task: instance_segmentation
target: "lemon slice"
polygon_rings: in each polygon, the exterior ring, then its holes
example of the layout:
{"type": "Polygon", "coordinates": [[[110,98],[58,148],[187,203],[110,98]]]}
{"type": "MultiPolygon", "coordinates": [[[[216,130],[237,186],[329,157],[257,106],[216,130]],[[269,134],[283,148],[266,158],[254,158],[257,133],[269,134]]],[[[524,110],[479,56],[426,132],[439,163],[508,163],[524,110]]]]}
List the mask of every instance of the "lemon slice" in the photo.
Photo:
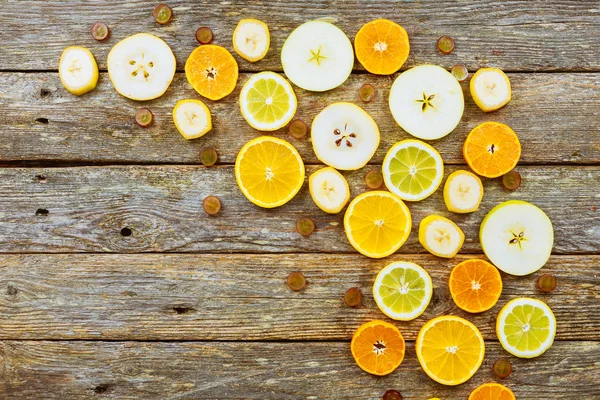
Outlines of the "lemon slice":
{"type": "Polygon", "coordinates": [[[98,66],[92,54],[86,47],[74,46],[65,49],[62,54],[59,63],[59,77],[64,87],[70,92],[75,95],[81,95],[95,89],[98,79],[98,66]]]}
{"type": "Polygon", "coordinates": [[[411,262],[395,262],[388,265],[379,272],[375,280],[373,287],[373,296],[380,310],[389,317],[395,320],[409,321],[416,318],[424,312],[430,302],[433,292],[431,279],[429,275],[423,268],[416,264],[411,262]]]}
{"type": "Polygon", "coordinates": [[[241,19],[233,32],[233,45],[235,52],[243,58],[251,62],[255,62],[260,60],[265,57],[269,49],[270,43],[270,35],[268,27],[264,22],[254,19],[241,19]]]}
{"type": "Polygon", "coordinates": [[[468,213],[476,211],[478,209],[483,197],[484,191],[483,185],[479,177],[469,171],[459,170],[453,173],[448,177],[444,186],[444,201],[449,211],[457,213],[468,213]]]}
{"type": "Polygon", "coordinates": [[[193,99],[188,99],[184,100],[180,100],[174,108],[172,113],[175,125],[181,135],[186,139],[195,139],[201,137],[212,129],[211,115],[209,109],[202,101],[193,99]]]}
{"type": "Polygon", "coordinates": [[[419,241],[425,249],[435,256],[446,258],[451,258],[455,256],[463,245],[465,236],[461,229],[452,221],[444,217],[437,215],[430,215],[421,220],[419,227],[419,241]]]}
{"type": "Polygon", "coordinates": [[[523,358],[531,358],[536,357],[544,353],[553,343],[556,332],[556,320],[552,311],[544,302],[530,298],[517,298],[512,300],[503,307],[497,316],[496,332],[499,340],[504,349],[515,356],[523,358]]]}
{"type": "Polygon", "coordinates": [[[327,167],[314,172],[309,178],[309,188],[312,199],[319,208],[325,212],[333,214],[338,214],[347,203],[350,197],[350,191],[349,186],[345,178],[335,168],[327,167]]]}
{"type": "Polygon", "coordinates": [[[383,258],[397,251],[409,237],[411,229],[412,221],[409,209],[397,196],[385,191],[370,191],[362,194],[353,199],[347,209],[344,218],[344,227],[346,235],[350,243],[359,253],[372,258],[383,258]]]}
{"type": "Polygon", "coordinates": [[[273,137],[261,136],[250,141],[243,146],[236,159],[235,166],[235,174],[237,183],[244,196],[255,205],[266,208],[272,208],[280,206],[291,200],[300,189],[304,181],[305,173],[304,164],[298,151],[287,141],[273,137]]]}
{"type": "Polygon", "coordinates": [[[273,72],[262,72],[252,76],[244,85],[240,94],[240,107],[242,115],[253,128],[263,131],[274,131],[288,124],[295,114],[297,107],[297,100],[294,92],[288,81],[278,74],[273,72]]]}
{"type": "Polygon", "coordinates": [[[382,167],[385,185],[392,192],[404,200],[413,201],[423,200],[435,192],[441,183],[444,173],[443,161],[439,153],[431,146],[421,141],[409,139],[396,143],[386,154],[382,167]]]}
{"type": "Polygon", "coordinates": [[[496,110],[507,104],[511,99],[511,87],[509,79],[504,72],[497,68],[482,68],[477,71],[470,80],[470,91],[474,101],[482,111],[487,112],[496,110]]]}

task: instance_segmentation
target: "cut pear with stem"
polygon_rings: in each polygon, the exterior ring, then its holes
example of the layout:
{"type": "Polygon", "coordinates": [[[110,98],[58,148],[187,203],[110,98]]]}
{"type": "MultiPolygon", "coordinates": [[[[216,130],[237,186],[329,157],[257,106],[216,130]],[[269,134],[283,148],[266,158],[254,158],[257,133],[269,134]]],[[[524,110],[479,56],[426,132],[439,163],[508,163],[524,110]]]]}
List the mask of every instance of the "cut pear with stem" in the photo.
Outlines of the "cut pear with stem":
{"type": "Polygon", "coordinates": [[[493,208],[483,220],[480,229],[480,237],[481,245],[485,254],[493,264],[506,273],[519,276],[531,274],[544,266],[550,257],[554,238],[552,223],[546,214],[538,207],[525,201],[511,200],[500,204],[493,208]]]}
{"type": "Polygon", "coordinates": [[[306,90],[313,91],[326,91],[339,86],[345,82],[351,73],[354,63],[354,53],[352,45],[345,33],[333,24],[323,21],[310,21],[301,25],[290,34],[282,46],[281,59],[285,75],[296,85],[306,90]]]}
{"type": "Polygon", "coordinates": [[[396,121],[405,131],[414,136],[426,140],[434,140],[446,136],[455,129],[462,117],[464,109],[464,98],[461,86],[454,76],[441,67],[432,65],[421,65],[410,69],[401,74],[394,82],[390,90],[389,105],[393,116],[396,121]]]}

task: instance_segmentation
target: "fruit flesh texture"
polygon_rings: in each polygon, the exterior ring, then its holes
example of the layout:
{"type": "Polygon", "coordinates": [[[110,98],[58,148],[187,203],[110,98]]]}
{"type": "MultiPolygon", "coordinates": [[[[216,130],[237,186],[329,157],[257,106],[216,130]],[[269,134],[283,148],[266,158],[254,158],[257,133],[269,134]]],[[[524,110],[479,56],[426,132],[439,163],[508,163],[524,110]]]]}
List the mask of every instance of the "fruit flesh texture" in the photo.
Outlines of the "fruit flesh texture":
{"type": "Polygon", "coordinates": [[[495,383],[487,383],[480,386],[473,390],[468,399],[469,400],[515,400],[516,398],[513,392],[506,386],[495,383]]]}
{"type": "Polygon", "coordinates": [[[507,104],[511,99],[511,87],[509,79],[504,72],[496,68],[482,68],[475,73],[470,82],[470,91],[475,102],[479,108],[486,112],[497,110],[507,104]]]}
{"type": "Polygon", "coordinates": [[[339,213],[347,203],[350,197],[350,192],[348,184],[345,178],[341,174],[331,167],[326,167],[312,174],[309,179],[309,189],[312,197],[316,205],[322,210],[328,213],[339,213]]]}
{"type": "Polygon", "coordinates": [[[355,360],[362,369],[369,373],[381,376],[386,375],[392,372],[400,365],[404,358],[405,350],[405,343],[401,333],[395,326],[384,321],[375,320],[364,324],[359,327],[353,336],[351,344],[351,351],[355,360]]]}
{"type": "Polygon", "coordinates": [[[233,43],[235,51],[243,58],[251,62],[256,62],[263,58],[267,54],[270,44],[270,35],[268,27],[266,24],[258,20],[252,19],[243,19],[238,24],[233,35],[233,43]]]}
{"type": "Polygon", "coordinates": [[[455,223],[448,219],[437,215],[430,215],[422,220],[419,227],[419,240],[423,247],[431,253],[439,257],[450,258],[454,257],[461,248],[464,241],[464,233],[455,223]]]}
{"type": "Polygon", "coordinates": [[[476,211],[479,207],[484,193],[483,185],[480,179],[474,174],[468,171],[459,170],[451,174],[446,181],[444,188],[444,195],[445,203],[449,211],[457,213],[467,213],[476,211]]]}
{"type": "Polygon", "coordinates": [[[458,307],[468,312],[477,313],[488,310],[496,304],[502,291],[502,281],[499,273],[493,265],[483,260],[475,259],[464,261],[455,266],[451,273],[449,281],[449,287],[452,298],[458,307]]]}
{"type": "Polygon", "coordinates": [[[82,95],[95,88],[98,80],[98,68],[95,59],[89,50],[83,47],[76,46],[66,48],[63,52],[59,64],[59,73],[62,83],[68,91],[75,95],[82,95]]]}
{"type": "Polygon", "coordinates": [[[276,130],[286,125],[293,118],[297,105],[297,100],[290,84],[278,74],[271,72],[264,72],[255,75],[245,84],[240,95],[240,105],[242,113],[247,122],[256,129],[267,131],[271,131],[276,130]]]}
{"type": "Polygon", "coordinates": [[[374,74],[387,75],[391,74],[400,69],[407,59],[410,51],[409,38],[405,30],[399,25],[388,20],[381,19],[370,22],[362,26],[356,35],[354,44],[357,58],[366,70],[374,74]]]}
{"type": "Polygon", "coordinates": [[[178,102],[173,111],[173,117],[178,130],[185,139],[195,139],[204,135],[212,129],[212,125],[210,112],[204,103],[198,100],[188,99],[190,100],[182,100],[178,102]]]}
{"type": "Polygon", "coordinates": [[[235,88],[238,77],[238,65],[233,56],[225,48],[215,45],[209,44],[199,46],[191,53],[186,62],[185,67],[185,71],[186,77],[191,86],[201,95],[211,100],[218,100],[230,94],[235,88]]]}

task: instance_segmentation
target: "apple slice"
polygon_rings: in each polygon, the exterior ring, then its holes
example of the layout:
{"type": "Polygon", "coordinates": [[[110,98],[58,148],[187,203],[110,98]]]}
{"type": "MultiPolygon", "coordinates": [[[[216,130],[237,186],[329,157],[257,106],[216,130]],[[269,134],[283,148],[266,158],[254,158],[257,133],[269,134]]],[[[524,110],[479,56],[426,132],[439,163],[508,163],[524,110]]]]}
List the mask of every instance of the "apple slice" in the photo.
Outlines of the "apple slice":
{"type": "Polygon", "coordinates": [[[553,226],[547,215],[538,207],[525,201],[511,200],[498,205],[489,212],[482,222],[480,229],[480,241],[484,252],[493,264],[506,273],[519,276],[531,274],[545,265],[550,256],[553,245],[553,226]]]}
{"type": "Polygon", "coordinates": [[[330,23],[323,21],[310,21],[301,25],[290,34],[284,43],[281,54],[281,59],[285,75],[296,85],[306,90],[313,91],[326,91],[339,86],[344,83],[351,73],[354,63],[354,54],[351,42],[342,30],[330,23]]]}
{"type": "Polygon", "coordinates": [[[438,139],[447,135],[454,130],[460,121],[464,110],[464,99],[461,86],[453,75],[441,67],[432,65],[421,65],[410,69],[400,75],[394,82],[390,90],[389,105],[393,116],[396,121],[406,132],[420,139],[429,140],[438,139]]]}

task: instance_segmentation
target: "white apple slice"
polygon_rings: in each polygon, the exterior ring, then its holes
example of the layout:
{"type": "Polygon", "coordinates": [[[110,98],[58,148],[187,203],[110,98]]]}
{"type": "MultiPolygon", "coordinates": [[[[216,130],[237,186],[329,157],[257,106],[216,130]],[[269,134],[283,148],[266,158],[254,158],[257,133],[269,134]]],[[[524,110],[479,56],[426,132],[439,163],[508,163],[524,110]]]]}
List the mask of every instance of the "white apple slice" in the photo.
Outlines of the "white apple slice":
{"type": "Polygon", "coordinates": [[[553,226],[547,215],[540,209],[531,203],[515,200],[511,200],[498,205],[489,212],[482,222],[480,229],[480,240],[484,252],[493,264],[506,273],[519,276],[531,274],[545,265],[550,256],[553,245],[553,226]]]}
{"type": "Polygon", "coordinates": [[[306,90],[313,91],[326,91],[339,86],[344,83],[351,73],[354,63],[354,54],[352,45],[345,33],[333,24],[323,21],[310,21],[301,25],[292,32],[284,42],[281,54],[281,59],[285,75],[296,85],[306,90]]]}
{"type": "Polygon", "coordinates": [[[174,76],[176,68],[176,60],[170,48],[161,38],[145,33],[140,33],[128,37],[117,43],[108,54],[107,63],[109,76],[114,87],[118,93],[128,98],[141,101],[154,99],[161,96],[168,88],[174,76]]]}
{"type": "Polygon", "coordinates": [[[70,92],[75,95],[81,95],[95,88],[98,80],[98,69],[97,64],[92,54],[86,47],[74,46],[65,49],[62,54],[59,63],[59,77],[64,87],[70,92]]]}
{"type": "Polygon", "coordinates": [[[321,111],[314,119],[311,128],[311,137],[314,152],[320,161],[334,168],[341,170],[354,170],[363,167],[371,159],[379,144],[380,136],[378,126],[371,116],[361,108],[351,103],[339,102],[330,105],[321,111]]]}
{"type": "Polygon", "coordinates": [[[394,82],[390,90],[389,105],[393,116],[396,121],[405,131],[414,136],[426,140],[438,139],[447,135],[454,130],[460,121],[464,110],[464,99],[462,89],[457,80],[447,71],[439,66],[429,65],[421,65],[410,69],[401,74],[394,82]]]}

